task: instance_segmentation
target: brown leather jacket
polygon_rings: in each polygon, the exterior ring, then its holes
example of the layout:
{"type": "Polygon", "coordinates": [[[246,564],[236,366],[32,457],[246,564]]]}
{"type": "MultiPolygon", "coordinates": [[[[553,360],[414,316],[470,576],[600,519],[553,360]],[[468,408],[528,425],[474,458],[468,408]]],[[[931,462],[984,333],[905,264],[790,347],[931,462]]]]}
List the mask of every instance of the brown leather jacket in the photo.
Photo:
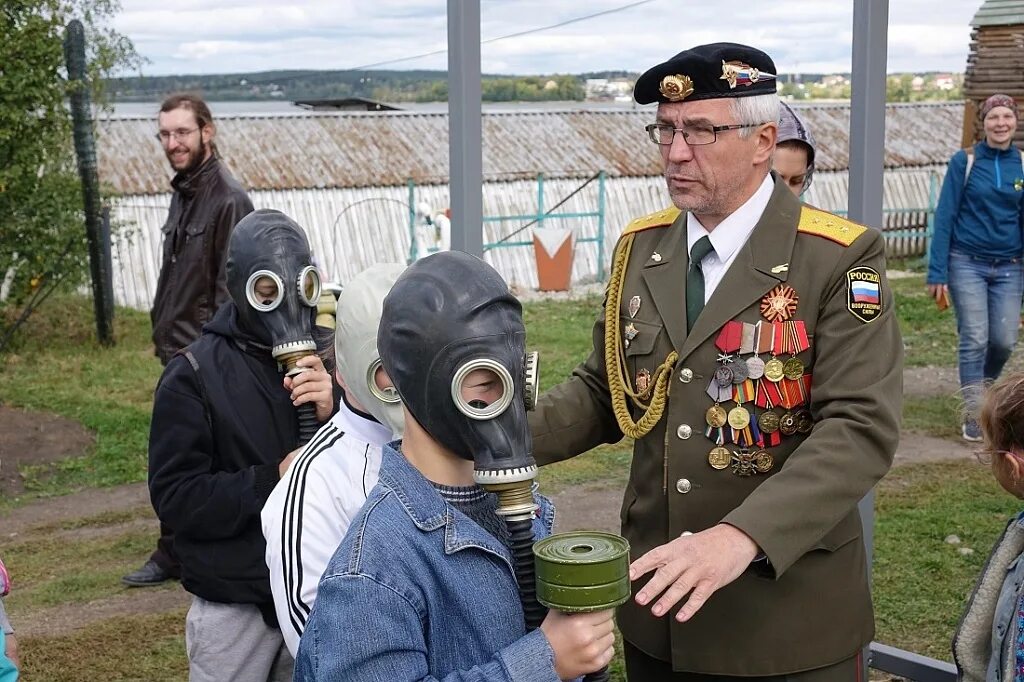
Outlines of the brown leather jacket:
{"type": "Polygon", "coordinates": [[[229,299],[226,283],[225,266],[227,245],[230,232],[238,221],[253,210],[253,205],[244,189],[216,157],[212,157],[190,174],[179,173],[172,181],[174,191],[167,220],[162,229],[163,235],[162,264],[151,314],[155,352],[165,366],[175,353],[198,338],[203,324],[210,320],[220,305],[229,299]]]}

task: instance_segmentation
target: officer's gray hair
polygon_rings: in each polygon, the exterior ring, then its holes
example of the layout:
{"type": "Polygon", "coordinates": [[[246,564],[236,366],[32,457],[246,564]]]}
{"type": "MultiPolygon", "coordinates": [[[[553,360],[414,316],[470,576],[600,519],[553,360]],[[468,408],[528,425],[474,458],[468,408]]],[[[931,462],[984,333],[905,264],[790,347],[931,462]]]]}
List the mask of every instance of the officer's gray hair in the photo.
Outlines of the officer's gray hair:
{"type": "MultiPolygon", "coordinates": [[[[738,123],[748,125],[761,124],[767,122],[774,122],[778,125],[780,118],[780,101],[777,94],[766,94],[752,96],[731,98],[732,111],[738,123]]],[[[749,137],[757,128],[745,128],[737,131],[740,137],[749,137]]]]}

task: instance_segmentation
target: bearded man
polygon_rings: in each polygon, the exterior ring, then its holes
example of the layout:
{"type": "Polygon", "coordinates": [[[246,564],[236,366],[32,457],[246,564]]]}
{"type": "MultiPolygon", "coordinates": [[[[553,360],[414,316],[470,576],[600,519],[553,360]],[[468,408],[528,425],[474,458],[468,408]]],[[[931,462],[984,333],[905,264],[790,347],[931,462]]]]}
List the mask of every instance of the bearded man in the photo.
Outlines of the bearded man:
{"type": "MultiPolygon", "coordinates": [[[[156,135],[175,175],[170,183],[174,190],[167,220],[163,228],[162,263],[151,313],[155,353],[164,366],[183,348],[199,338],[202,327],[229,297],[225,272],[226,249],[230,233],[239,220],[253,211],[253,205],[245,191],[220,160],[214,140],[216,131],[209,107],[198,94],[178,93],[165,98],[160,108],[156,135]]],[[[173,535],[163,525],[156,550],[141,568],[121,578],[126,585],[136,587],[155,585],[180,576],[180,569],[172,547],[173,535]]]]}

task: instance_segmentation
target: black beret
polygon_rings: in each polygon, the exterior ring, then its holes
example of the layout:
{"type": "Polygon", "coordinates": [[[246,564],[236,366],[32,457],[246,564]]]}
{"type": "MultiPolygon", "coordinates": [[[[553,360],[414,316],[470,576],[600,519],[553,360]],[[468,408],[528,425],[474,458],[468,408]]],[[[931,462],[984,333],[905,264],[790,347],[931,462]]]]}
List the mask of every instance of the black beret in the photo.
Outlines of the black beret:
{"type": "Polygon", "coordinates": [[[770,94],[776,92],[776,69],[773,61],[766,53],[745,45],[724,42],[698,46],[681,52],[670,59],[646,71],[635,83],[634,98],[638,104],[661,103],[770,94]]]}

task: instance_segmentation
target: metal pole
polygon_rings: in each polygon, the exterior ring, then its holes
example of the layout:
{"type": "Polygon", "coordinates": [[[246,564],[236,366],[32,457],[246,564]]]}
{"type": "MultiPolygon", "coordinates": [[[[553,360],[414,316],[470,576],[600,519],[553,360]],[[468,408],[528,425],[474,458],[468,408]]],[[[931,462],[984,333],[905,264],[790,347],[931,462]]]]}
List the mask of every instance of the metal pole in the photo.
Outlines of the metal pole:
{"type": "MultiPolygon", "coordinates": [[[[852,92],[849,159],[849,193],[848,214],[852,220],[881,228],[883,217],[883,190],[888,0],[854,0],[851,88],[852,92]]],[[[870,579],[873,558],[874,492],[870,491],[859,503],[870,579]]],[[[867,680],[867,665],[863,669],[862,680],[867,680]]],[[[865,651],[865,663],[869,660],[865,651]]]]}
{"type": "Polygon", "coordinates": [[[480,0],[447,0],[448,39],[450,197],[451,201],[451,248],[479,256],[483,254],[482,167],[482,135],[480,61],[480,0]]]}
{"type": "Polygon", "coordinates": [[[411,264],[417,257],[416,229],[415,190],[415,181],[410,177],[407,181],[408,196],[407,200],[409,215],[409,227],[410,243],[409,254],[407,260],[407,264],[411,264]]]}
{"type": "MultiPolygon", "coordinates": [[[[853,13],[852,86],[848,215],[853,220],[867,225],[882,226],[886,73],[888,0],[855,0],[853,13]]],[[[870,492],[860,503],[865,542],[870,569],[873,548],[874,493],[870,492]]]]}

